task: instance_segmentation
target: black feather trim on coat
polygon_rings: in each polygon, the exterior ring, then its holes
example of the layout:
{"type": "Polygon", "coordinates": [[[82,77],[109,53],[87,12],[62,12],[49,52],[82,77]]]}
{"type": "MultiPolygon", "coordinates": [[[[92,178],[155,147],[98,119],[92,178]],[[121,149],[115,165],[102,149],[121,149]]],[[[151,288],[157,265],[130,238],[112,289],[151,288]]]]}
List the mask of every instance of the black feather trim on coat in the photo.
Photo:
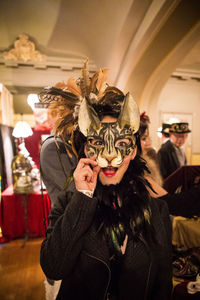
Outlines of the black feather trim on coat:
{"type": "Polygon", "coordinates": [[[98,179],[97,187],[95,192],[99,201],[97,213],[97,230],[105,239],[105,235],[109,241],[112,240],[113,247],[113,251],[120,255],[120,248],[123,244],[126,234],[135,241],[139,239],[141,235],[148,241],[152,241],[155,242],[154,230],[151,224],[151,212],[149,204],[150,198],[149,192],[147,190],[146,186],[151,187],[144,177],[144,170],[148,171],[145,162],[140,156],[136,156],[134,160],[130,162],[129,166],[120,183],[116,185],[104,186],[98,179]]]}

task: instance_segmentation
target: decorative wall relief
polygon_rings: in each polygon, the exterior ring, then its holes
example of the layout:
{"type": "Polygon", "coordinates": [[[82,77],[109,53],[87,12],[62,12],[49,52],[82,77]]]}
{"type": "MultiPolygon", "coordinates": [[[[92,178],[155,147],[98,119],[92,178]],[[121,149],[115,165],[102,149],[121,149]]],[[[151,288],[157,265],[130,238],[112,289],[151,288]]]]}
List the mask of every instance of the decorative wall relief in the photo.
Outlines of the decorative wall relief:
{"type": "Polygon", "coordinates": [[[37,50],[35,48],[35,44],[31,41],[29,39],[28,35],[24,34],[20,34],[18,39],[14,42],[14,48],[8,51],[3,53],[3,56],[5,60],[11,60],[27,62],[30,61],[37,61],[42,62],[46,60],[46,56],[42,54],[37,50]]]}

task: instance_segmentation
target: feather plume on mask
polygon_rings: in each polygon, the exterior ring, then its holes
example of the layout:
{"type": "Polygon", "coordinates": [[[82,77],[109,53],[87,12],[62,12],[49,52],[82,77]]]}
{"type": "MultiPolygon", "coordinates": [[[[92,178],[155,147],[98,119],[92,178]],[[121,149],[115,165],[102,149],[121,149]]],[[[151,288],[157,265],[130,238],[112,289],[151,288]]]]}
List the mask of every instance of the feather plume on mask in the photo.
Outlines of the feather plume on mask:
{"type": "Polygon", "coordinates": [[[89,97],[90,89],[90,80],[88,68],[88,59],[87,59],[84,64],[82,71],[82,78],[80,80],[80,86],[82,94],[83,99],[85,97],[89,97]]]}
{"type": "Polygon", "coordinates": [[[95,72],[91,78],[88,69],[88,58],[84,63],[82,70],[82,76],[76,80],[71,77],[65,82],[64,81],[56,83],[55,86],[43,89],[39,95],[40,102],[48,104],[48,108],[57,111],[57,119],[54,126],[55,139],[58,135],[62,139],[65,144],[66,140],[66,137],[73,136],[74,131],[78,125],[78,114],[80,105],[83,99],[86,98],[89,106],[92,111],[93,107],[98,106],[98,104],[107,105],[107,103],[110,103],[116,107],[118,105],[119,107],[121,102],[120,98],[125,97],[121,91],[114,87],[109,87],[107,83],[107,79],[108,69],[100,69],[95,72]]]}
{"type": "Polygon", "coordinates": [[[67,87],[69,91],[79,97],[82,96],[81,90],[80,86],[78,86],[74,78],[70,77],[67,82],[67,87]]]}
{"type": "Polygon", "coordinates": [[[100,69],[98,72],[98,79],[96,85],[96,87],[98,91],[98,98],[100,99],[103,95],[107,87],[108,86],[106,82],[107,78],[108,69],[100,69]]]}

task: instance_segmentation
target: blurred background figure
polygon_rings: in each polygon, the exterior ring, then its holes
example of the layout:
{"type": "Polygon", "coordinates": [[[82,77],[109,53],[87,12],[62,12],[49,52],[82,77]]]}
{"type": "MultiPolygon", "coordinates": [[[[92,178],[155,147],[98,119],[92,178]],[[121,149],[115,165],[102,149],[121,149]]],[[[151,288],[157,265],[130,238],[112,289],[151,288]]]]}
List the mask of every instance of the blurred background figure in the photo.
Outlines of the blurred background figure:
{"type": "MultiPolygon", "coordinates": [[[[181,216],[186,218],[190,218],[194,216],[198,216],[200,211],[200,207],[199,196],[200,190],[199,177],[196,175],[199,174],[199,167],[194,166],[190,173],[190,181],[188,186],[184,187],[178,191],[173,190],[166,186],[160,173],[157,154],[155,149],[152,147],[151,140],[149,136],[149,130],[150,118],[145,112],[140,115],[140,126],[139,131],[141,142],[141,146],[142,156],[145,160],[147,164],[148,169],[151,173],[145,172],[145,177],[152,186],[155,193],[147,187],[152,197],[156,198],[160,198],[164,200],[167,204],[169,209],[170,214],[174,216],[181,216]],[[195,180],[191,179],[194,178],[195,180]]],[[[181,171],[182,167],[174,176],[172,180],[175,187],[177,182],[179,186],[184,186],[184,180],[186,180],[186,170],[182,170],[181,171]],[[182,176],[179,174],[183,174],[182,176]]]]}
{"type": "Polygon", "coordinates": [[[158,152],[158,157],[161,175],[162,175],[163,179],[167,178],[168,176],[181,166],[186,165],[186,158],[183,147],[187,138],[189,132],[191,132],[191,131],[187,122],[182,122],[178,123],[173,123],[169,129],[169,140],[162,144],[161,147],[158,152]]]}
{"type": "Polygon", "coordinates": [[[161,143],[163,144],[169,140],[169,130],[171,126],[170,124],[166,123],[162,123],[161,131],[159,131],[161,134],[161,143]]]}
{"type": "MultiPolygon", "coordinates": [[[[76,166],[77,160],[72,150],[70,139],[68,132],[64,127],[62,133],[57,130],[60,124],[65,116],[70,116],[71,110],[72,108],[70,103],[65,104],[65,98],[68,98],[68,94],[64,91],[65,84],[56,83],[55,87],[51,87],[43,89],[39,95],[41,99],[48,97],[50,103],[48,107],[48,111],[52,125],[52,129],[51,133],[44,141],[41,147],[40,152],[40,168],[42,180],[48,192],[51,202],[51,207],[53,207],[58,200],[58,196],[61,191],[67,187],[72,178],[72,173],[76,166]],[[58,102],[56,97],[60,97],[60,100],[58,102]]],[[[46,300],[55,300],[57,296],[59,288],[60,288],[61,280],[57,280],[55,281],[47,278],[44,282],[45,288],[45,296],[46,300]]]]}
{"type": "Polygon", "coordinates": [[[44,184],[48,192],[51,202],[52,208],[57,200],[57,198],[59,193],[67,186],[68,182],[72,176],[72,172],[76,166],[77,163],[76,158],[71,148],[71,144],[69,136],[67,130],[63,129],[62,133],[58,132],[57,130],[64,117],[71,114],[71,105],[70,103],[63,105],[64,99],[68,97],[68,94],[64,90],[65,85],[58,83],[53,87],[46,88],[42,90],[39,96],[42,99],[49,96],[49,101],[50,103],[48,107],[49,113],[51,117],[52,126],[53,128],[51,133],[43,143],[40,152],[40,164],[41,176],[44,184]],[[56,97],[60,97],[60,100],[58,102],[56,97]]]}
{"type": "Polygon", "coordinates": [[[161,186],[162,186],[162,178],[159,169],[159,165],[156,150],[152,147],[152,143],[151,139],[149,135],[149,129],[150,119],[148,115],[144,112],[140,115],[140,126],[139,130],[141,146],[142,156],[145,160],[147,162],[147,166],[150,172],[152,173],[148,174],[145,175],[150,176],[151,176],[151,178],[161,186]]]}

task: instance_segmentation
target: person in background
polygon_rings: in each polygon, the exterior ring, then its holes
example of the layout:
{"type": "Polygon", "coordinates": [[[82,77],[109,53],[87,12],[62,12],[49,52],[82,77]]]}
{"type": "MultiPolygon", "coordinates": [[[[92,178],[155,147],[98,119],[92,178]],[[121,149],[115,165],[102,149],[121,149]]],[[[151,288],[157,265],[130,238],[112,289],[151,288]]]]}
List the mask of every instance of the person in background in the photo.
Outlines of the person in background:
{"type": "MultiPolygon", "coordinates": [[[[70,138],[67,128],[63,128],[62,132],[59,132],[58,128],[63,121],[68,115],[69,118],[73,108],[73,104],[69,101],[67,101],[68,97],[68,92],[65,91],[66,85],[65,83],[57,83],[54,87],[44,88],[39,95],[40,102],[48,98],[48,104],[49,116],[52,122],[53,129],[50,135],[42,144],[40,151],[40,171],[42,180],[47,190],[51,203],[52,209],[58,200],[58,194],[68,186],[72,177],[73,170],[75,169],[77,163],[77,159],[72,150],[70,138]]],[[[48,278],[44,281],[46,300],[55,300],[57,296],[61,281],[55,281],[48,278]]]]}
{"type": "Polygon", "coordinates": [[[147,113],[142,113],[140,117],[140,125],[139,132],[140,136],[142,153],[142,157],[145,159],[148,170],[145,171],[145,177],[152,186],[153,190],[147,187],[151,196],[155,198],[159,198],[165,201],[168,206],[169,211],[171,215],[176,216],[180,216],[184,217],[189,218],[200,215],[200,204],[199,200],[200,190],[200,185],[197,177],[197,184],[192,185],[188,190],[184,190],[178,193],[170,193],[163,188],[163,182],[162,177],[160,174],[157,156],[156,151],[152,147],[149,136],[149,130],[150,118],[145,114],[147,113]]]}
{"type": "Polygon", "coordinates": [[[151,198],[146,188],[147,182],[144,177],[145,163],[140,156],[140,141],[138,133],[140,118],[138,107],[129,93],[125,95],[118,88],[107,85],[105,71],[100,69],[90,78],[85,64],[82,77],[76,82],[77,88],[81,89],[79,99],[81,98],[77,124],[74,119],[72,146],[78,155],[78,163],[73,175],[74,181],[65,193],[61,194],[51,212],[47,237],[43,242],[41,248],[40,262],[44,272],[49,278],[62,281],[57,300],[71,299],[82,300],[102,300],[106,299],[119,300],[143,299],[160,300],[170,299],[172,287],[171,242],[171,226],[167,206],[162,200],[151,198]],[[80,148],[76,143],[82,140],[80,148]],[[78,132],[74,135],[74,130],[78,132]]]}
{"type": "Polygon", "coordinates": [[[165,179],[172,173],[181,166],[186,165],[186,157],[183,148],[189,132],[191,132],[191,131],[188,126],[188,123],[184,122],[181,123],[175,123],[171,124],[171,126],[169,130],[170,139],[165,143],[161,145],[161,147],[158,152],[158,156],[160,171],[163,178],[164,179],[165,179]]]}
{"type": "Polygon", "coordinates": [[[58,129],[63,120],[66,116],[70,116],[73,106],[70,102],[65,101],[69,94],[65,90],[65,83],[58,83],[53,87],[46,88],[38,95],[41,101],[47,98],[49,102],[48,110],[53,124],[53,129],[50,135],[42,144],[40,151],[40,167],[41,177],[46,187],[49,196],[51,201],[52,208],[57,200],[57,198],[59,193],[65,188],[72,177],[72,173],[75,168],[77,163],[77,159],[74,154],[72,150],[70,138],[68,132],[64,127],[63,131],[58,133],[58,129]]]}
{"type": "Polygon", "coordinates": [[[142,154],[142,156],[145,160],[147,164],[148,170],[149,168],[150,174],[148,172],[144,172],[146,176],[151,176],[151,177],[158,185],[162,186],[163,181],[159,169],[158,160],[156,151],[152,146],[151,138],[149,134],[149,129],[150,119],[146,112],[143,112],[140,116],[140,125],[139,130],[142,154]]]}
{"type": "Polygon", "coordinates": [[[169,130],[171,126],[170,124],[166,123],[162,123],[162,128],[160,132],[161,134],[161,142],[162,144],[166,143],[169,139],[169,130]]]}

